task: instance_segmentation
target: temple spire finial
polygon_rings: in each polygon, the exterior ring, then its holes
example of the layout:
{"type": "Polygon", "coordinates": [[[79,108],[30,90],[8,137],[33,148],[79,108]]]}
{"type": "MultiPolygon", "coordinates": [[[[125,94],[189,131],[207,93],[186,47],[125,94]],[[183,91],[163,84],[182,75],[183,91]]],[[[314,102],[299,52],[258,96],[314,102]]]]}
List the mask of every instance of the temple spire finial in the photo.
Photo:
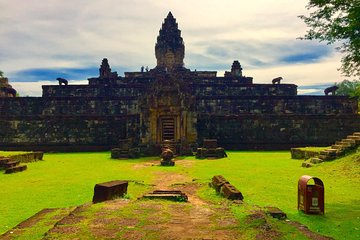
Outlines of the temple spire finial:
{"type": "Polygon", "coordinates": [[[183,63],[185,47],[184,46],[183,40],[181,36],[181,32],[178,28],[178,25],[170,10],[168,14],[165,19],[159,32],[159,36],[157,38],[157,42],[155,48],[155,53],[157,60],[157,67],[163,68],[171,71],[176,69],[183,68],[184,63],[183,63]]]}
{"type": "Polygon", "coordinates": [[[174,18],[172,12],[170,10],[166,18],[174,18]]]}

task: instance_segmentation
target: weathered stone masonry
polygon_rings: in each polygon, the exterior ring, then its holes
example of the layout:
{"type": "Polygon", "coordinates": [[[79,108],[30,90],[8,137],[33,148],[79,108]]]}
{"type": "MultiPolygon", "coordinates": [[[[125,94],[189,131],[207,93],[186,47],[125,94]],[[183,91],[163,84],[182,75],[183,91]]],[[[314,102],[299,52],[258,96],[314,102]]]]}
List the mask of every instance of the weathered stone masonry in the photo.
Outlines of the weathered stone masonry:
{"type": "Polygon", "coordinates": [[[106,58],[99,68],[99,77],[89,78],[89,85],[59,85],[43,86],[43,97],[0,97],[0,149],[24,149],[75,151],[111,149],[122,139],[130,139],[134,146],[141,148],[145,153],[154,154],[164,140],[171,140],[182,146],[194,146],[201,143],[203,138],[217,138],[219,144],[227,149],[281,149],[303,145],[328,145],[355,131],[360,131],[360,118],[357,112],[357,103],[355,99],[337,96],[298,96],[296,84],[253,84],[253,78],[243,76],[240,63],[235,60],[230,71],[226,72],[224,77],[217,77],[215,71],[192,71],[184,67],[183,61],[185,49],[177,24],[170,12],[162,26],[157,40],[156,49],[157,66],[149,71],[133,72],[126,72],[123,77],[112,71],[106,58]]]}

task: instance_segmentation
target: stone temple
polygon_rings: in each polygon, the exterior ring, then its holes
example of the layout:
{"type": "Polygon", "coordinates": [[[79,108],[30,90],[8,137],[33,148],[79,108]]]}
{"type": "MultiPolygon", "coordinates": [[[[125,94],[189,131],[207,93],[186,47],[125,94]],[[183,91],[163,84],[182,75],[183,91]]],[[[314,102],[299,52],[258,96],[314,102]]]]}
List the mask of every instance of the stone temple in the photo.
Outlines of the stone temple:
{"type": "Polygon", "coordinates": [[[270,84],[255,84],[253,78],[244,76],[240,62],[235,60],[224,76],[218,77],[216,71],[193,71],[184,67],[185,46],[175,18],[170,12],[161,26],[155,47],[155,55],[158,63],[154,68],[133,72],[125,72],[123,77],[113,72],[107,59],[102,60],[98,77],[88,78],[88,85],[42,85],[43,91],[42,97],[0,97],[0,149],[63,151],[107,150],[118,145],[122,141],[126,139],[130,141],[131,147],[139,148],[143,154],[159,154],[161,144],[167,140],[173,142],[180,154],[202,143],[204,138],[213,138],[218,140],[218,144],[227,149],[287,149],[295,146],[328,145],[355,131],[360,131],[360,117],[357,113],[357,100],[341,96],[297,96],[297,86],[293,84],[270,84]]]}

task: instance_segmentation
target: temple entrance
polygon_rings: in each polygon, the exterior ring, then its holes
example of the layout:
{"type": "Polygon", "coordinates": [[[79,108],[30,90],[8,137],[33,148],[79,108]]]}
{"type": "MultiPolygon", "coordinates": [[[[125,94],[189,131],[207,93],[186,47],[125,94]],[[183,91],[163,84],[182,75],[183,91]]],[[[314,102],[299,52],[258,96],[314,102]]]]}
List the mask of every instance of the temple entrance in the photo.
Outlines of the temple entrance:
{"type": "Polygon", "coordinates": [[[173,141],[175,141],[175,121],[174,117],[162,117],[161,120],[161,137],[162,141],[168,140],[173,141]]]}

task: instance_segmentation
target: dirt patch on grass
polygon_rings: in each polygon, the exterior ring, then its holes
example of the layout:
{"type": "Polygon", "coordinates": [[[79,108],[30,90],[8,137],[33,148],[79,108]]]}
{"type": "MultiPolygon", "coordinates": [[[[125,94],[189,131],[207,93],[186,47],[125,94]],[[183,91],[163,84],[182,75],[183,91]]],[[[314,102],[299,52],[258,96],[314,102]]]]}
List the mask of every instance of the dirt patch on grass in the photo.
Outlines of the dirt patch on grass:
{"type": "Polygon", "coordinates": [[[177,173],[173,172],[156,172],[155,174],[157,179],[154,184],[155,184],[154,189],[159,189],[163,190],[168,189],[174,189],[174,184],[177,185],[175,184],[190,182],[191,180],[191,178],[182,174],[177,173]]]}
{"type": "Polygon", "coordinates": [[[137,219],[131,218],[120,218],[114,217],[112,218],[100,218],[95,219],[89,224],[89,228],[92,234],[98,238],[102,239],[107,238],[109,238],[114,239],[119,233],[119,229],[125,228],[129,228],[130,229],[137,225],[139,221],[137,219]]]}
{"type": "Polygon", "coordinates": [[[127,199],[120,198],[110,201],[107,202],[102,209],[103,211],[101,212],[96,213],[98,214],[106,214],[107,212],[111,212],[123,207],[131,202],[129,201],[131,200],[127,199]]]}
{"type": "Polygon", "coordinates": [[[261,210],[253,210],[251,214],[246,217],[245,220],[246,224],[250,227],[256,230],[257,234],[256,235],[256,239],[259,240],[268,240],[279,239],[282,237],[282,233],[278,232],[275,228],[274,230],[272,226],[267,220],[267,217],[265,212],[261,210]]]}
{"type": "Polygon", "coordinates": [[[68,234],[72,234],[77,233],[80,229],[80,227],[76,226],[59,226],[52,229],[46,233],[44,240],[45,239],[56,239],[51,237],[51,234],[61,234],[63,236],[68,234]]]}
{"type": "Polygon", "coordinates": [[[158,160],[155,160],[157,159],[146,161],[147,162],[143,162],[133,165],[133,169],[141,169],[143,168],[156,166],[160,164],[160,156],[158,160]]]}
{"type": "Polygon", "coordinates": [[[308,229],[308,227],[297,222],[292,221],[288,221],[287,223],[295,227],[307,237],[310,239],[315,240],[333,240],[333,238],[331,237],[324,236],[317,233],[313,232],[312,231],[308,229]]]}
{"type": "MultiPolygon", "coordinates": [[[[245,218],[245,220],[246,224],[253,228],[257,230],[256,239],[261,240],[266,240],[279,239],[282,237],[283,233],[280,232],[275,229],[274,228],[267,220],[268,216],[267,215],[264,211],[259,209],[260,210],[255,210],[249,215],[245,218]]],[[[295,227],[303,234],[310,239],[317,240],[330,240],[334,238],[327,237],[311,231],[305,226],[297,222],[287,220],[283,222],[290,225],[291,225],[295,227]]]]}

